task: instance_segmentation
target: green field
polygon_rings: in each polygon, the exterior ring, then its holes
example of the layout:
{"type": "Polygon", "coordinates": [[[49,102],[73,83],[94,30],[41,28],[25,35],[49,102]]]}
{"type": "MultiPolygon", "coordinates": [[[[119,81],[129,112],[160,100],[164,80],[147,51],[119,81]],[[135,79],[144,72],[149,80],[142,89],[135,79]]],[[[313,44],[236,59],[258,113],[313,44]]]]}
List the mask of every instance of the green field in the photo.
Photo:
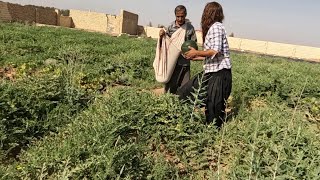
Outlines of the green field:
{"type": "MultiPolygon", "coordinates": [[[[190,105],[180,103],[176,96],[168,94],[160,95],[153,94],[152,90],[163,86],[154,80],[152,64],[155,52],[156,41],[148,38],[131,38],[127,36],[113,37],[102,34],[62,28],[40,27],[18,24],[0,23],[0,179],[190,179],[319,179],[320,172],[320,64],[292,61],[282,58],[232,52],[231,56],[233,65],[233,87],[231,96],[228,102],[228,115],[226,124],[218,131],[214,125],[204,125],[205,118],[198,106],[200,102],[190,105]]],[[[201,62],[192,62],[192,75],[202,70],[201,62]]]]}

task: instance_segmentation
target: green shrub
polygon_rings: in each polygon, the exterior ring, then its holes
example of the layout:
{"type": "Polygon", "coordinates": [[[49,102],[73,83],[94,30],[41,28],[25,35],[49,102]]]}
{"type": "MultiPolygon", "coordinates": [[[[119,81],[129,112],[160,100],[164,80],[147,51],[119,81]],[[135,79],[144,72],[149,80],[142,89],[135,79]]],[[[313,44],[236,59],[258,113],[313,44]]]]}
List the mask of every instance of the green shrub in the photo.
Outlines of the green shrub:
{"type": "Polygon", "coordinates": [[[57,132],[57,128],[69,122],[71,117],[80,110],[87,106],[87,103],[89,99],[87,95],[79,89],[77,89],[68,82],[63,75],[49,74],[37,76],[29,78],[18,80],[14,82],[8,81],[2,81],[0,85],[0,103],[1,107],[0,112],[1,152],[1,159],[7,156],[14,157],[19,153],[20,149],[26,146],[29,142],[46,134],[51,131],[53,132],[57,132]]]}

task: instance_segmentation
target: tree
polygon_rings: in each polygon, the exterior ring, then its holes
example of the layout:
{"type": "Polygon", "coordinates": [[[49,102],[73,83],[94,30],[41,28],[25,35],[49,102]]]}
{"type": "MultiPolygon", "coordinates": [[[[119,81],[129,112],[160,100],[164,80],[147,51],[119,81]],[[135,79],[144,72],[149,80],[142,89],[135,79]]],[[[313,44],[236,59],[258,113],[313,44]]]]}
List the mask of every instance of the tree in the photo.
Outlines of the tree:
{"type": "Polygon", "coordinates": [[[234,33],[233,32],[228,36],[230,37],[234,37],[234,33]]]}
{"type": "Polygon", "coordinates": [[[149,27],[153,27],[151,22],[151,20],[148,24],[149,27]]]}

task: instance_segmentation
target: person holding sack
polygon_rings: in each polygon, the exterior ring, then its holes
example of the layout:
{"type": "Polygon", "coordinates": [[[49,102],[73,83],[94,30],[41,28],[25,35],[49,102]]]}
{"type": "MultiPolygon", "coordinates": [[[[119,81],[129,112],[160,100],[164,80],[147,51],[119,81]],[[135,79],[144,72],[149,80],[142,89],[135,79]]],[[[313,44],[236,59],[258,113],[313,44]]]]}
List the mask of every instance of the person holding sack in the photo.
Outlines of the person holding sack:
{"type": "Polygon", "coordinates": [[[159,33],[159,38],[157,48],[156,59],[155,57],[154,67],[156,71],[156,77],[158,81],[165,84],[165,92],[176,94],[178,87],[184,84],[190,80],[190,61],[185,59],[181,54],[181,46],[185,40],[190,40],[197,41],[195,30],[193,26],[190,21],[186,19],[187,13],[186,7],[182,5],[178,5],[174,11],[176,19],[165,29],[161,29],[159,33]],[[162,76],[161,75],[166,77],[163,79],[158,77],[162,76]]]}

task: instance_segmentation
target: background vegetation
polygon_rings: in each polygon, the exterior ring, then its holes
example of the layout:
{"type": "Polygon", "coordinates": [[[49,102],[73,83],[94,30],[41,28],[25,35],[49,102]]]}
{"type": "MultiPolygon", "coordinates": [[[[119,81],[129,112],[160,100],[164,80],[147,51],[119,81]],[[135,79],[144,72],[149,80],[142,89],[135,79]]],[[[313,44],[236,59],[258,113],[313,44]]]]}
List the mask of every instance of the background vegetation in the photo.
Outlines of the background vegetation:
{"type": "MultiPolygon", "coordinates": [[[[154,56],[156,41],[147,38],[113,37],[102,34],[60,28],[38,27],[19,24],[7,24],[1,23],[0,31],[0,179],[7,179],[237,179],[317,179],[320,175],[320,143],[319,139],[320,101],[320,65],[304,62],[297,62],[281,58],[242,53],[232,52],[233,91],[228,103],[226,124],[218,131],[214,125],[203,125],[204,117],[201,110],[179,102],[175,96],[167,94],[158,96],[151,91],[162,86],[154,81],[152,64],[154,56]]],[[[201,63],[192,62],[192,74],[198,73],[203,68],[201,63]]]]}

